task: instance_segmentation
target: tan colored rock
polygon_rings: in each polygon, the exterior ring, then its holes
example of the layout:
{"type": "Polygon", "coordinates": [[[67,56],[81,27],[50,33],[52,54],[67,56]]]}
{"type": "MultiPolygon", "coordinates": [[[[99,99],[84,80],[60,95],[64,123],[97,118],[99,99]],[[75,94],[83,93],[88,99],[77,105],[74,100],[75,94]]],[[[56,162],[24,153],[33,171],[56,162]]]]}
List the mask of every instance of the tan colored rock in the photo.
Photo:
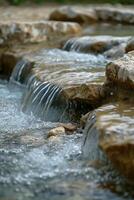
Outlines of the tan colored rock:
{"type": "Polygon", "coordinates": [[[58,8],[53,11],[50,15],[49,19],[51,20],[62,21],[70,21],[77,22],[83,24],[83,23],[86,24],[95,23],[97,21],[96,12],[95,14],[94,9],[87,7],[89,8],[85,7],[64,6],[59,8],[58,8]]]}
{"type": "Polygon", "coordinates": [[[131,38],[128,42],[126,46],[126,49],[125,49],[128,54],[129,51],[133,51],[134,49],[134,38],[131,38]]]}
{"type": "Polygon", "coordinates": [[[38,43],[49,40],[54,39],[61,39],[61,37],[62,37],[75,34],[79,32],[80,31],[80,27],[77,23],[61,22],[40,21],[39,21],[36,21],[32,22],[0,22],[0,46],[19,44],[34,43],[38,43]]]}
{"type": "Polygon", "coordinates": [[[71,132],[72,132],[76,131],[77,127],[75,124],[69,123],[60,123],[60,125],[64,127],[66,131],[71,132]]]}
{"type": "Polygon", "coordinates": [[[59,127],[58,127],[51,129],[48,133],[48,137],[47,135],[48,138],[54,136],[59,136],[65,134],[65,128],[61,126],[59,127]]]}
{"type": "MultiPolygon", "coordinates": [[[[134,117],[133,119],[134,113],[134,104],[128,104],[128,102],[119,102],[112,104],[108,104],[96,109],[95,113],[90,114],[90,115],[86,124],[85,131],[86,138],[85,141],[84,145],[83,150],[84,153],[90,156],[90,151],[91,145],[94,141],[92,140],[96,139],[96,145],[107,155],[108,159],[110,159],[114,166],[124,175],[128,178],[134,180],[134,172],[133,174],[134,165],[134,117]]],[[[92,153],[96,151],[95,147],[92,147],[92,153]]],[[[100,153],[97,153],[98,159],[104,159],[101,157],[99,157],[100,153]]]]}
{"type": "Polygon", "coordinates": [[[131,89],[134,89],[134,51],[132,51],[125,55],[124,57],[112,62],[108,64],[106,68],[106,72],[107,82],[110,82],[123,87],[131,89]]]}
{"type": "Polygon", "coordinates": [[[74,101],[82,102],[86,104],[90,104],[92,108],[93,107],[101,103],[102,99],[104,99],[105,94],[103,93],[102,84],[104,80],[104,72],[102,66],[95,66],[90,68],[89,62],[92,65],[97,62],[98,62],[98,59],[103,62],[102,58],[96,58],[96,56],[92,55],[91,56],[78,54],[78,53],[67,52],[57,49],[51,50],[42,49],[42,51],[38,52],[35,53],[25,57],[28,63],[34,63],[33,66],[34,66],[31,71],[32,73],[39,81],[44,82],[46,81],[52,84],[59,86],[62,90],[61,94],[69,100],[74,101]],[[87,63],[83,62],[84,58],[84,56],[87,61],[87,63]]]}
{"type": "Polygon", "coordinates": [[[84,84],[76,87],[65,88],[63,91],[65,95],[68,99],[73,100],[80,102],[84,102],[91,105],[91,106],[95,107],[96,105],[100,105],[102,103],[104,96],[105,98],[105,93],[104,95],[102,85],[96,84],[90,84],[88,85],[84,84]]]}

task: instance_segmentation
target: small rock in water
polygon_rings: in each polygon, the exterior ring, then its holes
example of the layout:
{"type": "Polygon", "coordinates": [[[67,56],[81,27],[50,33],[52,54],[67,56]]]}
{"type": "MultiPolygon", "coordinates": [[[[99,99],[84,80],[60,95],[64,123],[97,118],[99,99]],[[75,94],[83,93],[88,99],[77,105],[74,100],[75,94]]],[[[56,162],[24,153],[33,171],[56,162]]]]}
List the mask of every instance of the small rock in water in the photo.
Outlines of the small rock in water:
{"type": "Polygon", "coordinates": [[[77,125],[70,123],[60,123],[60,125],[64,127],[66,131],[70,132],[68,133],[69,135],[71,131],[72,133],[73,132],[77,130],[77,125]]]}
{"type": "Polygon", "coordinates": [[[56,136],[65,134],[65,128],[61,126],[59,127],[57,127],[52,129],[48,132],[48,136],[47,137],[49,138],[53,136],[56,136]]]}

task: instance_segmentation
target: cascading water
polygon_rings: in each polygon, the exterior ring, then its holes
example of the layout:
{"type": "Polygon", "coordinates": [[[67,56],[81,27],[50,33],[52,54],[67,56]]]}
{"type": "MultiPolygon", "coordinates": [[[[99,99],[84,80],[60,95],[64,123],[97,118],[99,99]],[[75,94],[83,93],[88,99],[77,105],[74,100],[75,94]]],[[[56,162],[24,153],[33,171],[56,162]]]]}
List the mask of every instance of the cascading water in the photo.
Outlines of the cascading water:
{"type": "MultiPolygon", "coordinates": [[[[89,200],[89,196],[93,200],[97,199],[102,200],[112,199],[117,200],[123,200],[124,198],[120,197],[109,190],[104,190],[102,183],[115,184],[117,181],[120,186],[121,182],[119,178],[107,173],[105,174],[106,170],[100,171],[89,165],[89,160],[98,158],[100,155],[96,146],[95,139],[91,131],[94,122],[94,118],[90,120],[91,124],[87,127],[89,134],[85,134],[84,143],[88,141],[90,142],[85,145],[86,148],[88,145],[92,148],[89,152],[89,159],[83,159],[81,149],[82,134],[77,132],[73,135],[66,135],[60,136],[57,140],[47,139],[48,130],[57,126],[62,126],[59,124],[45,121],[67,121],[68,119],[67,110],[76,105],[75,109],[78,109],[78,105],[73,104],[73,102],[69,102],[62,95],[62,88],[65,83],[74,84],[73,80],[70,79],[76,78],[75,83],[78,79],[80,84],[89,79],[98,81],[98,76],[104,75],[104,69],[102,69],[102,62],[104,66],[105,60],[98,56],[66,52],[61,50],[44,50],[42,56],[37,56],[37,64],[33,66],[28,62],[24,60],[20,61],[16,66],[11,76],[9,84],[10,88],[15,82],[19,88],[11,93],[8,89],[7,84],[0,83],[0,110],[0,128],[1,132],[0,137],[0,165],[0,193],[4,199],[29,199],[45,199],[47,200],[52,199],[57,200],[80,199],[89,200]],[[33,75],[32,70],[39,67],[46,59],[46,72],[44,75],[44,79],[38,79],[38,74],[33,75]],[[77,77],[65,78],[64,73],[69,71],[71,75],[77,74],[77,77]],[[54,68],[50,66],[51,62],[57,65],[56,72],[54,72],[54,68]],[[22,96],[22,87],[20,90],[20,82],[24,87],[24,93],[22,96]],[[89,77],[87,74],[95,68],[94,75],[91,73],[89,77]],[[97,71],[101,68],[100,72],[97,75],[97,71]],[[81,79],[81,72],[84,71],[83,75],[81,79]],[[34,116],[40,116],[40,119],[34,116]],[[21,105],[24,113],[20,108],[21,105]],[[20,102],[22,98],[22,106],[20,102]],[[30,116],[26,114],[30,112],[30,116]]],[[[86,154],[87,150],[83,150],[86,154]]]]}
{"type": "Polygon", "coordinates": [[[35,61],[28,61],[28,59],[23,60],[19,61],[14,69],[10,79],[10,86],[14,83],[21,84],[26,87],[24,94],[22,105],[22,110],[25,112],[32,112],[39,117],[47,121],[58,121],[60,120],[65,121],[69,121],[70,117],[69,110],[71,105],[71,110],[75,106],[75,102],[72,106],[63,94],[62,90],[65,86],[70,87],[70,85],[75,85],[84,83],[89,82],[94,80],[98,82],[101,77],[103,78],[104,74],[104,69],[100,66],[104,65],[105,61],[104,57],[92,55],[87,55],[75,53],[67,52],[62,50],[56,49],[43,49],[39,54],[34,56],[33,59],[35,61]],[[38,77],[42,76],[42,73],[44,77],[42,82],[38,77]],[[42,69],[42,66],[44,66],[43,71],[37,71],[42,69]],[[89,71],[87,74],[87,69],[89,71]],[[90,62],[91,68],[89,65],[90,62]]]}

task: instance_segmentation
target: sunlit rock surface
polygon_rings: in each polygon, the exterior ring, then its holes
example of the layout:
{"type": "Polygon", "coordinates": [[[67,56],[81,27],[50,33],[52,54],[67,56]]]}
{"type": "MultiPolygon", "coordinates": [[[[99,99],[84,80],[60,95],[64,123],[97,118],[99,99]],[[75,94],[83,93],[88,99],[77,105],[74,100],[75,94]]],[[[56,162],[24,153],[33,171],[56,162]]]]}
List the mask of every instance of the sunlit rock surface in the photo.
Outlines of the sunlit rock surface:
{"type": "Polygon", "coordinates": [[[49,40],[55,37],[56,38],[64,37],[66,35],[72,35],[78,33],[80,30],[80,26],[77,24],[66,22],[60,22],[40,21],[24,22],[26,21],[22,22],[0,22],[0,44],[1,46],[6,45],[13,45],[16,41],[17,43],[17,44],[36,43],[37,43],[49,40]]]}
{"type": "Polygon", "coordinates": [[[98,145],[101,149],[107,156],[118,170],[124,175],[128,178],[134,180],[134,176],[133,172],[134,166],[134,161],[133,157],[134,153],[134,145],[133,141],[134,137],[134,106],[133,101],[128,103],[126,102],[120,102],[106,105],[99,108],[92,114],[90,112],[90,114],[94,119],[94,124],[92,124],[86,133],[87,135],[87,141],[85,141],[85,148],[87,152],[86,151],[87,155],[90,148],[89,145],[88,147],[90,135],[96,135],[97,139],[98,145]]]}
{"type": "Polygon", "coordinates": [[[49,19],[51,20],[64,21],[72,21],[77,22],[83,24],[88,24],[95,23],[97,20],[96,14],[94,10],[93,9],[88,7],[89,8],[84,7],[65,6],[64,7],[58,8],[53,11],[50,15],[49,19]]]}
{"type": "Polygon", "coordinates": [[[106,68],[106,72],[107,82],[114,83],[112,84],[121,85],[119,86],[131,89],[134,89],[134,51],[130,52],[123,57],[119,59],[108,64],[106,68]]]}

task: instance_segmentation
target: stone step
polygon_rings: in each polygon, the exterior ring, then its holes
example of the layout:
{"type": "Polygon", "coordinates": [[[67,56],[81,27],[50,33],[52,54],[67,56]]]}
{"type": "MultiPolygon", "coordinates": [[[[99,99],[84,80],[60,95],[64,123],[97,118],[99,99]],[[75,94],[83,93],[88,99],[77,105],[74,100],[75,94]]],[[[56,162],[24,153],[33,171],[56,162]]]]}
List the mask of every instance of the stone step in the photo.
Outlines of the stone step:
{"type": "Polygon", "coordinates": [[[134,175],[133,171],[134,167],[134,115],[134,101],[133,97],[132,99],[129,99],[129,102],[125,101],[121,101],[105,105],[97,109],[92,113],[90,113],[85,117],[89,120],[87,120],[84,132],[84,142],[83,151],[84,155],[88,158],[90,158],[91,154],[96,152],[99,148],[104,154],[105,155],[99,154],[99,153],[95,155],[99,156],[95,159],[99,159],[102,160],[104,155],[108,156],[107,157],[113,164],[121,173],[122,174],[131,180],[134,180],[134,175]],[[93,138],[96,139],[91,153],[91,145],[93,142],[93,138]]]}
{"type": "Polygon", "coordinates": [[[94,6],[90,5],[92,6],[65,6],[58,8],[57,8],[53,11],[52,12],[49,17],[50,20],[69,21],[73,21],[85,24],[89,24],[99,22],[97,21],[106,22],[114,22],[124,24],[134,24],[134,9],[126,6],[110,6],[112,5],[106,6],[94,6]]]}
{"type": "Polygon", "coordinates": [[[131,51],[123,57],[119,59],[109,63],[106,68],[106,72],[107,82],[117,86],[121,86],[121,87],[134,90],[134,51],[131,51]]]}

